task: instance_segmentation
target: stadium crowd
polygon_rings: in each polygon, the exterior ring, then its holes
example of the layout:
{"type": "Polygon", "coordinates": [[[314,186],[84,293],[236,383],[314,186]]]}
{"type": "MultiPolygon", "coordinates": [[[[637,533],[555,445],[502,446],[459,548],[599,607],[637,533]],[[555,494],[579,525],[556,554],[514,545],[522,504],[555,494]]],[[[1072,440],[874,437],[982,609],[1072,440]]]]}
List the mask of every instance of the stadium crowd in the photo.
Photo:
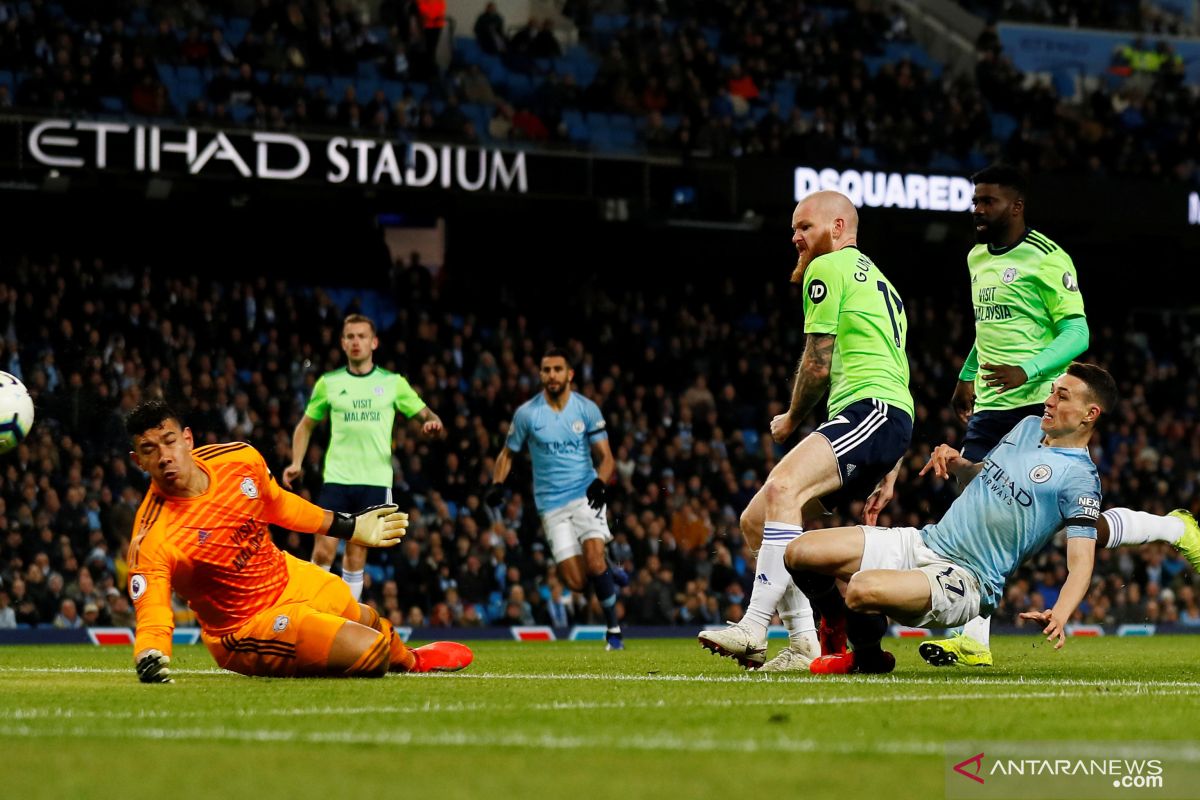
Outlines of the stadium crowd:
{"type": "MultiPolygon", "coordinates": [[[[795,320],[800,301],[793,286],[722,281],[688,283],[669,293],[598,282],[588,288],[593,301],[564,320],[504,297],[468,302],[415,261],[395,265],[390,292],[360,294],[383,312],[376,363],[407,375],[424,400],[447,422],[447,439],[426,442],[413,427],[396,427],[394,495],[415,516],[410,535],[398,550],[372,554],[364,597],[398,623],[443,627],[599,621],[599,609],[566,591],[553,574],[521,458],[502,508],[493,510],[480,500],[514,408],[538,389],[539,354],[551,340],[571,352],[577,389],[597,401],[606,417],[618,470],[610,504],[614,556],[634,577],[619,599],[625,623],[696,627],[741,617],[754,575],[736,518],[784,449],[770,443],[766,422],[786,404],[803,336],[795,320]]],[[[161,395],[179,404],[199,443],[244,440],[261,450],[277,475],[290,459],[290,435],[319,373],[345,363],[338,343],[343,315],[362,306],[358,299],[339,307],[325,291],[261,279],[215,283],[92,258],[5,258],[0,280],[0,368],[21,376],[35,396],[39,419],[29,439],[0,461],[0,625],[131,625],[124,556],[147,479],[131,466],[121,417],[143,397],[161,395]]],[[[1092,356],[1119,377],[1123,400],[1092,445],[1107,503],[1162,513],[1177,506],[1199,510],[1196,463],[1200,463],[1199,333],[1188,316],[1140,316],[1136,320],[1107,316],[1093,328],[1092,356]]],[[[909,353],[916,406],[914,442],[882,524],[920,525],[938,517],[957,492],[950,484],[916,477],[932,445],[962,436],[947,401],[973,329],[964,309],[909,296],[909,353]]],[[[1200,625],[1195,576],[1169,546],[1099,551],[1093,590],[1078,617],[1089,622],[1200,625]]],[[[998,619],[1013,623],[1018,611],[1051,605],[1066,572],[1064,550],[1051,546],[1011,579],[998,619]]],[[[314,498],[320,486],[321,442],[313,441],[301,491],[314,498]]],[[[307,558],[311,538],[277,531],[281,547],[307,558]]],[[[855,522],[858,504],[811,525],[855,522]]],[[[180,605],[177,620],[186,625],[190,611],[180,605]]]]}
{"type": "MultiPolygon", "coordinates": [[[[605,4],[620,28],[600,27],[592,2],[566,4],[581,44],[566,47],[548,19],[507,22],[491,7],[475,21],[460,20],[453,61],[440,67],[426,5],[412,0],[383,2],[377,19],[364,16],[354,3],[259,1],[248,16],[235,17],[243,2],[153,4],[118,0],[102,5],[37,1],[0,4],[0,110],[113,113],[278,130],[350,130],[402,140],[607,145],[689,157],[785,156],[817,163],[969,171],[1002,157],[1030,170],[1200,180],[1200,100],[1170,59],[1153,80],[1101,85],[1080,99],[1066,97],[1014,69],[991,28],[981,39],[975,80],[945,76],[919,48],[888,50],[909,40],[905,16],[885,1],[865,0],[852,8],[763,0],[753,3],[697,2],[667,19],[653,6],[630,1],[605,4]],[[590,66],[563,70],[563,56],[573,53],[590,66]],[[499,71],[485,71],[486,57],[503,60],[499,71]]],[[[1097,14],[1136,4],[1104,3],[1086,6],[1097,14]]]]}

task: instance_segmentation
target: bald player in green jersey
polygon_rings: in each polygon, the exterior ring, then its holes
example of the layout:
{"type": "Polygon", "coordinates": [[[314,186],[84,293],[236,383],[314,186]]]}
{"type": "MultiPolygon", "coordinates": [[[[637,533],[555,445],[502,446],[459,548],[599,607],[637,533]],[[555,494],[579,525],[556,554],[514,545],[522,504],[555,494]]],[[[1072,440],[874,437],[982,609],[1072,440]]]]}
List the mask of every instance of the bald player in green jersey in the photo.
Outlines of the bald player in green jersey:
{"type": "Polygon", "coordinates": [[[783,457],[741,516],[741,529],[752,554],[758,548],[751,603],[741,621],[724,629],[700,633],[701,646],[749,667],[772,672],[805,671],[819,652],[844,652],[846,631],[822,628],[818,639],[814,632],[811,604],[794,585],[782,559],[789,542],[803,534],[803,515],[869,494],[864,509],[865,522],[873,524],[892,496],[899,463],[911,440],[913,409],[906,352],[907,319],[900,295],[875,264],[857,247],[858,213],[847,197],[835,192],[817,192],[798,203],[792,218],[793,241],[799,256],[791,280],[804,286],[804,330],[807,336],[788,411],[770,421],[775,442],[784,443],[828,391],[828,419],[783,457]],[[768,626],[777,609],[789,632],[789,646],[765,665],[768,626]]]}
{"type": "MultiPolygon", "coordinates": [[[[391,503],[394,478],[391,460],[393,426],[397,411],[422,422],[422,434],[433,438],[445,432],[441,420],[426,405],[404,377],[374,365],[373,354],[379,343],[374,322],[362,314],[352,314],[345,319],[340,343],[347,357],[347,367],[326,373],[318,379],[305,412],[293,433],[292,462],[283,472],[282,483],[287,487],[302,474],[302,465],[313,431],[322,420],[329,417],[332,433],[324,464],[321,504],[334,511],[391,503]]],[[[367,548],[347,542],[342,564],[342,576],[356,601],[361,597],[367,548]]],[[[330,537],[317,537],[311,560],[323,569],[330,570],[337,553],[338,541],[330,537]]]]}
{"type": "MultiPolygon", "coordinates": [[[[1019,170],[997,164],[974,175],[973,217],[977,243],[967,256],[976,330],[975,343],[966,359],[951,404],[967,428],[962,448],[962,465],[978,464],[1017,423],[1030,415],[1041,416],[1043,401],[1053,383],[1069,363],[1088,349],[1089,333],[1077,272],[1070,256],[1050,238],[1028,227],[1024,217],[1026,182],[1019,170]]],[[[1162,516],[1120,508],[1105,510],[1097,522],[1097,545],[1108,548],[1163,540],[1172,543],[1200,570],[1200,528],[1185,510],[1162,516]]],[[[989,619],[978,617],[965,624],[962,636],[922,644],[921,652],[931,664],[991,666],[989,619]]]]}

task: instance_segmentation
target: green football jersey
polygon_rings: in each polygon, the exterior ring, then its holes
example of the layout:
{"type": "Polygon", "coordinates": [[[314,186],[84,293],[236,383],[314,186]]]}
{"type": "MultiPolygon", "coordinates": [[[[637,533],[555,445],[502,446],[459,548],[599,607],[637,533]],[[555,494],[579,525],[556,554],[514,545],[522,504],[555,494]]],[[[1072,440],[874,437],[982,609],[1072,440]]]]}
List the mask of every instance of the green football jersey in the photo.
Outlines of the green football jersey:
{"type": "Polygon", "coordinates": [[[1036,376],[1018,388],[1000,393],[985,383],[983,364],[1021,365],[1038,355],[1056,338],[1055,324],[1067,318],[1086,315],[1073,261],[1060,247],[1040,233],[1030,230],[1018,242],[1007,248],[993,251],[988,245],[975,245],[967,256],[970,276],[976,335],[975,344],[980,367],[975,379],[976,411],[1009,409],[1044,402],[1057,375],[1036,376]]]}
{"type": "Polygon", "coordinates": [[[907,322],[904,306],[898,293],[868,256],[852,246],[813,259],[804,273],[805,334],[836,334],[831,367],[828,411],[830,418],[855,401],[872,398],[892,404],[913,415],[913,401],[909,389],[909,366],[905,350],[907,322]]]}
{"type": "Polygon", "coordinates": [[[426,406],[403,376],[376,367],[364,375],[354,375],[344,368],[326,373],[318,379],[304,414],[313,419],[321,420],[328,416],[331,421],[331,436],[324,466],[324,479],[326,483],[390,487],[393,482],[391,459],[393,425],[397,409],[410,418],[426,406]]]}

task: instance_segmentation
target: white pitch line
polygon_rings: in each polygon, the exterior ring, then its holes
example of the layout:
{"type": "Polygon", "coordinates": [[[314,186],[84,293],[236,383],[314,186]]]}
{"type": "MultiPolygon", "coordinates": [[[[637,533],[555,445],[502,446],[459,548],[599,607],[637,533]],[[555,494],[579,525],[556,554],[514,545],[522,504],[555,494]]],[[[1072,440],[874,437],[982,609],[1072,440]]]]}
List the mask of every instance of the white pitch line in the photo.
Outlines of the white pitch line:
{"type": "MultiPolygon", "coordinates": [[[[704,708],[789,707],[897,703],[922,703],[931,700],[930,695],[923,693],[879,696],[820,696],[755,699],[751,698],[687,700],[681,702],[573,701],[522,704],[516,703],[457,702],[445,703],[430,701],[408,705],[345,707],[320,706],[261,709],[232,708],[176,711],[143,710],[129,711],[94,711],[75,708],[27,708],[0,710],[0,720],[20,721],[93,719],[119,721],[198,719],[217,717],[247,718],[364,715],[374,716],[477,712],[555,712],[559,711],[704,708]]],[[[938,695],[937,700],[979,702],[1017,700],[1090,698],[1098,696],[1092,691],[1054,691],[985,693],[981,692],[938,695]]],[[[1148,690],[1132,686],[1105,694],[1105,698],[1128,697],[1166,697],[1193,696],[1190,692],[1175,690],[1148,690]]]]}
{"type": "MultiPolygon", "coordinates": [[[[1031,678],[993,678],[954,669],[943,678],[921,678],[892,675],[838,677],[822,679],[811,676],[764,675],[751,672],[723,675],[565,673],[493,673],[483,672],[429,673],[406,675],[391,674],[387,677],[408,680],[485,680],[649,682],[725,683],[734,684],[767,685],[781,683],[804,684],[830,688],[869,685],[924,686],[962,687],[967,686],[1040,686],[1180,688],[1200,690],[1200,681],[1107,679],[1031,678]]],[[[76,667],[41,668],[25,667],[0,667],[0,673],[35,674],[94,674],[133,675],[133,669],[76,667]]],[[[236,673],[216,668],[198,669],[173,669],[171,674],[181,676],[230,676],[236,673]]]]}
{"type": "MultiPolygon", "coordinates": [[[[492,736],[464,730],[433,732],[408,729],[383,732],[336,731],[302,732],[274,729],[232,729],[221,726],[202,728],[121,728],[86,729],[78,725],[48,729],[19,725],[0,727],[0,737],[159,740],[184,740],[318,744],[366,744],[396,746],[481,747],[497,749],[591,750],[600,748],[651,752],[792,753],[843,755],[908,755],[943,756],[948,745],[945,741],[917,740],[882,742],[870,744],[795,738],[781,735],[771,739],[721,739],[710,737],[636,734],[608,737],[507,732],[502,736],[492,736]]],[[[1190,743],[1179,744],[1154,742],[1154,756],[1195,763],[1200,761],[1200,747],[1190,743]]],[[[1119,757],[1125,750],[1145,756],[1145,749],[1095,742],[1102,753],[1119,757]]]]}

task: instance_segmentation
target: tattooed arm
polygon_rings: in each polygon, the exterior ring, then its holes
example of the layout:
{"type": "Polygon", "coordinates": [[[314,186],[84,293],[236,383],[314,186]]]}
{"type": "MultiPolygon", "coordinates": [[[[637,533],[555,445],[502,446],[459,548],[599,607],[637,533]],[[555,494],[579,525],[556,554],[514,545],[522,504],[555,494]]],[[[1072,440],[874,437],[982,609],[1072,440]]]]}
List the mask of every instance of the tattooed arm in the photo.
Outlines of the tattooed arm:
{"type": "Polygon", "coordinates": [[[780,444],[787,439],[803,419],[809,415],[829,386],[831,366],[836,336],[832,334],[808,334],[805,349],[797,370],[789,411],[775,417],[771,423],[771,432],[774,440],[780,444]]]}

